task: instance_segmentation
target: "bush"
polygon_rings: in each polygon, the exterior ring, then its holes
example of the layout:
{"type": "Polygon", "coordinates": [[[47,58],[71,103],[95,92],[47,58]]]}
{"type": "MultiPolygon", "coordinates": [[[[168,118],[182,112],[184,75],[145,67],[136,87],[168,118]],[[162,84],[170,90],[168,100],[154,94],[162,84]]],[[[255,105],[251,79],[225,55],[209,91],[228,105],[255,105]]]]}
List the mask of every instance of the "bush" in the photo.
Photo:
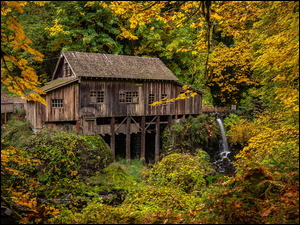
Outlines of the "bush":
{"type": "Polygon", "coordinates": [[[52,129],[44,129],[37,132],[37,134],[30,137],[28,147],[27,145],[27,150],[32,156],[41,161],[41,164],[34,173],[38,174],[39,181],[47,183],[48,182],[56,181],[63,178],[76,178],[77,175],[93,175],[97,170],[101,170],[114,160],[108,147],[104,142],[100,136],[84,136],[73,132],[69,133],[52,129]]]}
{"type": "Polygon", "coordinates": [[[173,124],[172,128],[164,130],[163,139],[163,147],[162,151],[164,155],[168,155],[174,153],[187,153],[194,154],[197,148],[200,148],[208,152],[214,149],[218,144],[218,136],[220,132],[219,128],[213,115],[202,114],[196,118],[190,117],[185,120],[181,121],[177,124],[173,124]]]}
{"type": "Polygon", "coordinates": [[[1,134],[1,139],[4,140],[1,144],[1,149],[7,148],[11,145],[15,147],[16,148],[21,148],[25,146],[27,140],[33,133],[30,128],[29,126],[29,122],[25,119],[25,110],[23,109],[19,109],[18,107],[17,112],[17,114],[13,115],[11,115],[7,123],[7,124],[2,125],[1,134]]]}
{"type": "Polygon", "coordinates": [[[207,162],[207,158],[203,157],[204,155],[208,155],[199,150],[197,157],[193,156],[190,154],[182,154],[176,153],[169,155],[165,157],[159,162],[154,165],[150,172],[149,178],[149,182],[154,185],[165,186],[177,187],[182,190],[188,193],[195,191],[199,191],[206,183],[204,176],[213,171],[213,170],[209,162],[207,162]]]}

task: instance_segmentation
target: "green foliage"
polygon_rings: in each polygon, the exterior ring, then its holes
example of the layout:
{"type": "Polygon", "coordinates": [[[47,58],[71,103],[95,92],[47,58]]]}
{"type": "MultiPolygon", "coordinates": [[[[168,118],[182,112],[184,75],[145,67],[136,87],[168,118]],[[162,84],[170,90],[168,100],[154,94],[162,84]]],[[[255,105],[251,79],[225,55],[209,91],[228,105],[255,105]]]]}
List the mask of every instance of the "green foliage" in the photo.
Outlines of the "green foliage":
{"type": "Polygon", "coordinates": [[[36,171],[40,181],[47,183],[63,178],[75,178],[77,174],[82,175],[91,174],[102,169],[112,161],[112,157],[109,149],[103,142],[101,136],[85,137],[76,133],[69,133],[52,129],[42,129],[29,139],[29,144],[27,145],[27,149],[35,158],[40,159],[42,163],[36,171]]]}
{"type": "Polygon", "coordinates": [[[130,175],[134,176],[137,180],[141,180],[142,176],[139,172],[145,168],[146,168],[141,161],[142,160],[136,159],[132,159],[129,161],[125,159],[116,159],[116,162],[113,164],[120,166],[124,171],[125,172],[130,175]]]}
{"type": "Polygon", "coordinates": [[[188,194],[176,187],[173,188],[169,186],[145,186],[130,192],[123,203],[123,206],[133,208],[137,211],[140,211],[147,214],[154,213],[160,211],[164,211],[166,212],[171,209],[173,213],[177,213],[182,212],[189,210],[195,210],[199,205],[201,203],[199,198],[192,194],[188,194]]]}
{"type": "Polygon", "coordinates": [[[57,50],[62,49],[72,51],[96,52],[104,53],[117,54],[122,53],[122,47],[116,39],[116,37],[120,32],[117,27],[118,18],[113,17],[110,12],[99,4],[95,4],[87,6],[87,2],[81,1],[70,1],[68,2],[54,2],[50,4],[54,13],[52,20],[53,26],[46,28],[52,39],[48,44],[48,47],[53,50],[57,50]]]}
{"type": "Polygon", "coordinates": [[[189,154],[182,154],[176,153],[169,155],[165,157],[159,162],[154,165],[150,172],[149,179],[150,184],[161,186],[177,187],[183,191],[189,193],[194,191],[198,191],[205,185],[205,181],[204,176],[213,171],[213,170],[210,164],[207,160],[209,159],[203,151],[199,150],[197,157],[195,157],[189,154]]]}
{"type": "Polygon", "coordinates": [[[192,216],[195,210],[199,210],[204,206],[201,206],[201,199],[189,194],[187,194],[176,188],[166,187],[156,187],[152,186],[138,187],[132,186],[128,193],[124,202],[120,205],[116,206],[112,206],[96,202],[90,202],[84,209],[79,212],[75,212],[66,208],[63,208],[61,213],[48,221],[52,224],[58,223],[99,224],[105,223],[118,224],[146,224],[175,223],[179,221],[186,223],[200,221],[193,217],[192,216]]]}
{"type": "Polygon", "coordinates": [[[30,128],[29,127],[29,123],[25,118],[25,109],[23,109],[16,107],[17,114],[13,115],[11,115],[7,122],[7,124],[3,124],[1,128],[1,137],[3,141],[1,145],[2,149],[9,147],[11,145],[15,147],[16,148],[21,148],[25,146],[27,139],[27,138],[33,134],[30,128]]]}
{"type": "Polygon", "coordinates": [[[173,124],[170,130],[165,130],[163,136],[163,147],[162,152],[166,155],[174,153],[189,153],[194,154],[197,148],[200,148],[208,152],[214,148],[212,147],[218,143],[218,139],[217,137],[220,131],[213,115],[202,114],[196,118],[190,117],[185,120],[179,121],[181,122],[177,124],[173,124]]]}
{"type": "Polygon", "coordinates": [[[244,92],[243,91],[242,98],[239,105],[238,104],[237,114],[249,120],[253,120],[256,114],[262,112],[265,106],[263,105],[264,101],[262,101],[259,88],[255,87],[256,88],[251,88],[244,92]]]}
{"type": "Polygon", "coordinates": [[[125,172],[124,165],[122,167],[120,164],[116,163],[111,163],[108,167],[104,168],[98,176],[96,181],[93,182],[97,182],[103,185],[103,184],[111,189],[117,190],[121,189],[126,191],[132,188],[132,186],[136,185],[138,181],[138,179],[134,176],[125,172]]]}

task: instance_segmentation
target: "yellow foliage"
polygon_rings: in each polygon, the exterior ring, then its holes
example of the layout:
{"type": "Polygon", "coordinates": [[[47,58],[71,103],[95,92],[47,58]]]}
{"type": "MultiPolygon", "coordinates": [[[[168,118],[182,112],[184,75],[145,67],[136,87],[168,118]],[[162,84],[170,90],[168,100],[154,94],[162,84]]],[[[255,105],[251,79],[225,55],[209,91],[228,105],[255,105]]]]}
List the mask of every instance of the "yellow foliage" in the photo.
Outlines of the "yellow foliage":
{"type": "MultiPolygon", "coordinates": [[[[30,44],[33,44],[31,40],[27,37],[21,25],[10,14],[15,10],[20,13],[23,13],[24,11],[22,7],[29,3],[26,1],[2,1],[1,4],[1,24],[2,29],[1,32],[1,49],[6,53],[1,59],[1,81],[7,88],[11,92],[30,100],[39,101],[45,104],[45,100],[37,94],[27,96],[24,91],[31,90],[37,93],[44,94],[43,90],[39,88],[38,76],[36,74],[33,68],[29,66],[27,60],[23,58],[19,54],[19,52],[24,51],[28,52],[33,55],[33,60],[42,61],[44,56],[42,54],[31,47],[30,44]],[[12,72],[15,67],[18,67],[21,71],[19,75],[13,75],[12,72]],[[13,49],[13,51],[8,52],[4,50],[6,46],[11,46],[13,49]]],[[[41,6],[47,2],[45,1],[30,1],[41,6]]]]}
{"type": "Polygon", "coordinates": [[[197,93],[189,89],[191,88],[187,85],[185,85],[181,88],[186,91],[185,92],[180,94],[175,98],[170,98],[170,99],[166,97],[161,99],[161,100],[154,102],[151,104],[149,105],[154,106],[158,106],[165,103],[169,103],[174,102],[178,100],[187,99],[193,97],[197,95],[197,93]]]}
{"type": "Polygon", "coordinates": [[[64,31],[62,27],[63,27],[62,25],[58,24],[58,19],[56,19],[55,18],[53,27],[47,28],[46,26],[45,30],[49,30],[50,32],[50,36],[54,36],[61,33],[61,34],[65,34],[68,35],[69,33],[69,31],[64,31]]]}
{"type": "Polygon", "coordinates": [[[257,131],[257,124],[252,123],[254,122],[249,122],[245,119],[240,119],[239,121],[233,124],[231,124],[231,126],[227,133],[228,137],[228,138],[232,144],[240,144],[243,146],[245,146],[248,142],[250,138],[254,136],[257,131]]]}
{"type": "Polygon", "coordinates": [[[124,28],[121,28],[122,33],[120,33],[117,37],[121,39],[126,38],[130,40],[137,40],[138,38],[138,37],[132,34],[133,33],[129,31],[124,28]]]}
{"type": "MultiPolygon", "coordinates": [[[[257,162],[267,163],[271,159],[283,160],[294,161],[298,159],[299,155],[299,132],[298,125],[287,122],[285,117],[284,112],[266,112],[258,116],[255,120],[255,126],[250,126],[249,130],[252,135],[248,141],[248,145],[244,147],[240,153],[236,155],[236,158],[245,161],[249,160],[249,155],[251,155],[251,158],[257,162]]],[[[289,164],[288,161],[284,163],[289,164]]]]}

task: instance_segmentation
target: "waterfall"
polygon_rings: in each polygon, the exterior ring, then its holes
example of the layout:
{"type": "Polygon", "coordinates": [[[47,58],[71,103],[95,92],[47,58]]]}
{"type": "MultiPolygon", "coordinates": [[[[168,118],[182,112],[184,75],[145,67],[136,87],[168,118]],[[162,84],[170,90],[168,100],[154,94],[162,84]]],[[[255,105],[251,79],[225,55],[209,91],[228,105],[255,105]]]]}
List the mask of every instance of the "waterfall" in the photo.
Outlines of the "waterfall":
{"type": "Polygon", "coordinates": [[[220,152],[219,154],[220,158],[214,162],[213,163],[214,166],[217,173],[221,173],[225,174],[229,171],[233,169],[233,165],[231,163],[229,157],[228,159],[228,154],[231,153],[229,149],[224,127],[223,123],[221,119],[217,117],[217,122],[220,128],[222,139],[223,140],[220,140],[219,150],[220,152]],[[224,160],[225,159],[227,160],[224,160]]]}
{"type": "Polygon", "coordinates": [[[221,119],[219,118],[216,119],[218,124],[219,125],[222,137],[222,144],[221,142],[222,147],[221,152],[220,154],[222,158],[227,158],[227,156],[230,152],[229,150],[226,136],[224,126],[221,119]]]}

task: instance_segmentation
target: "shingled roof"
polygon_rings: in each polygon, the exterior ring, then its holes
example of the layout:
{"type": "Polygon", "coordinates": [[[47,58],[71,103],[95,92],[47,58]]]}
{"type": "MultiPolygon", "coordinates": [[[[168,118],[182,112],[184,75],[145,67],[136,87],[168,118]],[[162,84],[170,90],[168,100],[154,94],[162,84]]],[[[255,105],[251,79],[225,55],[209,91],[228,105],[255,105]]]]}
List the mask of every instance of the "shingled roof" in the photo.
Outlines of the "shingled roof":
{"type": "Polygon", "coordinates": [[[159,80],[165,80],[176,81],[178,80],[174,74],[170,71],[162,61],[158,58],[141,57],[122,55],[105,54],[93,53],[81,52],[67,51],[62,51],[60,60],[64,57],[69,64],[72,70],[76,77],[87,77],[110,78],[136,79],[159,80]]]}
{"type": "Polygon", "coordinates": [[[55,80],[45,83],[45,87],[44,85],[41,89],[45,91],[46,92],[50,91],[52,90],[63,86],[74,82],[79,80],[79,78],[63,78],[55,80]]]}

